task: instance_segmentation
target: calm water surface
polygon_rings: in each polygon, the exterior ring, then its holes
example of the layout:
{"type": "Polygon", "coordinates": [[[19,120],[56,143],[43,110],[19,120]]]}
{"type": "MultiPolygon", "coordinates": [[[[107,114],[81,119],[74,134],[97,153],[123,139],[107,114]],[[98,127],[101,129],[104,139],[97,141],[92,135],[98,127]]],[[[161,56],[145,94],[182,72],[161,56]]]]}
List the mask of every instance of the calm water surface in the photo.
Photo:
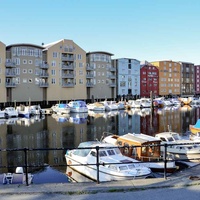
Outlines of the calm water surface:
{"type": "MultiPolygon", "coordinates": [[[[0,119],[0,149],[20,149],[27,148],[31,149],[68,148],[76,148],[80,142],[92,140],[100,140],[103,132],[107,132],[122,135],[128,133],[142,133],[153,136],[157,133],[165,131],[168,131],[168,125],[170,126],[172,131],[180,133],[180,135],[184,135],[188,134],[190,124],[195,124],[200,115],[200,107],[191,107],[186,106],[182,107],[172,107],[160,109],[154,109],[151,113],[151,109],[134,109],[127,111],[118,111],[98,113],[93,112],[77,114],[71,114],[60,117],[54,114],[50,116],[47,115],[42,118],[36,117],[29,119],[24,118],[0,119]]],[[[35,175],[33,183],[52,182],[68,182],[67,176],[65,175],[68,170],[65,165],[66,164],[64,156],[66,150],[36,150],[32,151],[28,151],[28,164],[35,167],[28,169],[35,175]],[[45,165],[47,167],[40,167],[45,165]]],[[[12,168],[6,168],[13,166],[21,166],[24,161],[24,151],[0,151],[0,166],[4,167],[0,169],[1,173],[15,170],[12,168]]]]}

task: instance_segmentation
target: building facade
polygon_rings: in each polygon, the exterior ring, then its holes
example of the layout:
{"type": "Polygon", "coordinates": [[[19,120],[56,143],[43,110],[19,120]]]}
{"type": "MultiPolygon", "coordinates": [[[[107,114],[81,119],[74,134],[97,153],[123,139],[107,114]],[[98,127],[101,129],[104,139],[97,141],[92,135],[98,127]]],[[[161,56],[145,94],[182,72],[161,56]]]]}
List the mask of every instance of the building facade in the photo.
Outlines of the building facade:
{"type": "Polygon", "coordinates": [[[47,101],[60,101],[80,99],[87,99],[86,92],[86,53],[84,50],[71,40],[64,39],[50,44],[43,45],[44,49],[43,52],[45,59],[44,61],[49,65],[48,72],[49,73],[48,78],[48,85],[46,97],[47,101]]]}
{"type": "Polygon", "coordinates": [[[152,65],[156,66],[159,70],[159,95],[163,96],[172,95],[170,94],[176,95],[180,95],[181,93],[181,65],[179,62],[175,62],[171,60],[167,60],[165,61],[159,61],[151,62],[152,65]]]}
{"type": "Polygon", "coordinates": [[[87,60],[86,75],[87,98],[88,99],[106,99],[115,98],[116,96],[116,68],[112,65],[111,58],[112,54],[108,52],[100,51],[97,51],[93,52],[88,52],[86,55],[87,60]]]}
{"type": "Polygon", "coordinates": [[[194,69],[194,64],[192,63],[184,62],[180,62],[181,66],[181,95],[184,96],[193,96],[195,93],[194,83],[195,79],[193,78],[195,78],[194,69]]]}
{"type": "Polygon", "coordinates": [[[200,95],[200,65],[195,65],[194,68],[194,87],[195,93],[194,91],[195,95],[200,95]]]}
{"type": "Polygon", "coordinates": [[[143,97],[150,97],[150,96],[151,91],[153,96],[158,96],[159,94],[159,72],[158,68],[150,64],[146,64],[146,65],[141,66],[140,73],[140,96],[143,97]]]}
{"type": "Polygon", "coordinates": [[[5,70],[6,54],[6,45],[0,41],[0,103],[3,103],[7,101],[6,96],[5,78],[5,70]]]}
{"type": "Polygon", "coordinates": [[[117,95],[140,95],[140,61],[139,61],[135,59],[123,58],[119,58],[121,59],[114,59],[113,61],[113,65],[117,70],[117,87],[116,92],[117,90],[117,95]]]}

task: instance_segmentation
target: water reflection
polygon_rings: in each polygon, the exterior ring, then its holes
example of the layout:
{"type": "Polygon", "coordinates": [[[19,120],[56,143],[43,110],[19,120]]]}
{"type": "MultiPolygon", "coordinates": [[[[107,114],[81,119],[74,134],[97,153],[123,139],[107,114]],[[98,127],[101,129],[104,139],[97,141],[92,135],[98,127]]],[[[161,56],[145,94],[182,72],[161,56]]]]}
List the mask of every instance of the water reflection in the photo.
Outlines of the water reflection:
{"type": "MultiPolygon", "coordinates": [[[[190,124],[195,124],[196,120],[200,118],[200,107],[191,107],[185,106],[183,107],[172,107],[160,109],[154,109],[151,113],[151,109],[134,109],[127,111],[122,110],[118,111],[104,112],[92,112],[77,114],[71,114],[64,116],[53,115],[51,116],[46,115],[44,118],[35,118],[27,119],[23,118],[1,119],[0,122],[0,149],[22,149],[26,147],[32,149],[41,148],[39,149],[56,148],[76,148],[79,144],[81,142],[92,140],[100,140],[103,132],[109,132],[115,134],[122,135],[129,132],[142,133],[153,136],[157,133],[167,131],[168,125],[170,125],[172,130],[183,135],[187,134],[190,124]]],[[[37,167],[30,168],[31,172],[41,169],[40,165],[47,164],[51,166],[55,166],[58,170],[60,165],[65,165],[66,163],[64,156],[65,152],[62,150],[54,150],[48,151],[28,151],[28,159],[29,165],[35,166],[37,167]]],[[[24,161],[24,151],[19,151],[12,152],[8,151],[0,151],[0,166],[20,166],[24,161]]],[[[9,170],[6,168],[0,168],[1,173],[9,170]]]]}

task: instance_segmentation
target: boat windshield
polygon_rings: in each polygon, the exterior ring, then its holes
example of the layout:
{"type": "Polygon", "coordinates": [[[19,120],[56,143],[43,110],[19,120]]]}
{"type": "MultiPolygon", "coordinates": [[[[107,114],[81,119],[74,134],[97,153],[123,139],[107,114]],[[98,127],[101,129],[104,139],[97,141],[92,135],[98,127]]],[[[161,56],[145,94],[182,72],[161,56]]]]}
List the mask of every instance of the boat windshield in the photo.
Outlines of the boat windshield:
{"type": "Polygon", "coordinates": [[[119,166],[119,170],[122,171],[128,170],[128,168],[125,164],[124,166],[119,166]]]}
{"type": "Polygon", "coordinates": [[[173,134],[174,141],[175,140],[180,140],[180,138],[178,134],[173,134]]]}

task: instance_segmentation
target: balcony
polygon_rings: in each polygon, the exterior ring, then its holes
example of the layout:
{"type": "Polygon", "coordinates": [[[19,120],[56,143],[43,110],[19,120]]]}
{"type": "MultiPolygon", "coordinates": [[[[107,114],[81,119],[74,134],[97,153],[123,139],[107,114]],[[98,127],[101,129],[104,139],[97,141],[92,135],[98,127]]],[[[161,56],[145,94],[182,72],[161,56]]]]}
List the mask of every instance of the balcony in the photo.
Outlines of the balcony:
{"type": "Polygon", "coordinates": [[[86,70],[90,71],[94,70],[94,67],[92,66],[88,66],[87,65],[86,70]]]}
{"type": "Polygon", "coordinates": [[[74,78],[74,74],[70,73],[62,73],[61,76],[63,78],[74,78]]]}
{"type": "Polygon", "coordinates": [[[39,87],[45,88],[49,86],[49,83],[41,82],[40,84],[39,82],[39,87]]]}
{"type": "Polygon", "coordinates": [[[116,83],[111,83],[110,82],[109,87],[116,87],[116,83]]]}
{"type": "Polygon", "coordinates": [[[63,51],[66,52],[73,52],[73,48],[64,48],[63,51]]]}
{"type": "Polygon", "coordinates": [[[116,70],[116,68],[112,67],[111,68],[110,66],[109,71],[111,71],[115,72],[116,70]]]}
{"type": "Polygon", "coordinates": [[[94,73],[88,73],[87,75],[86,73],[86,78],[94,78],[94,73]]]}
{"type": "Polygon", "coordinates": [[[16,72],[6,72],[6,77],[16,77],[17,73],[16,75],[16,72]]]}
{"type": "Polygon", "coordinates": [[[88,82],[86,83],[86,87],[94,87],[94,83],[88,82]]]}
{"type": "Polygon", "coordinates": [[[74,70],[74,66],[71,64],[72,65],[68,65],[62,64],[62,69],[73,70],[74,70]]]}
{"type": "Polygon", "coordinates": [[[62,61],[74,61],[74,57],[72,56],[62,56],[62,61]]]}
{"type": "Polygon", "coordinates": [[[5,65],[7,67],[16,67],[16,63],[12,62],[8,61],[10,62],[6,62],[5,65]]]}
{"type": "Polygon", "coordinates": [[[38,75],[42,78],[48,78],[49,76],[49,74],[47,73],[43,73],[45,72],[39,74],[41,75],[38,75]]]}
{"type": "Polygon", "coordinates": [[[6,82],[6,86],[7,88],[11,88],[16,87],[16,83],[12,82],[6,82]]]}
{"type": "Polygon", "coordinates": [[[49,64],[41,63],[39,65],[41,69],[48,69],[49,68],[49,64]]]}
{"type": "Polygon", "coordinates": [[[75,84],[73,83],[62,83],[62,87],[72,87],[70,88],[74,87],[75,84]]]}
{"type": "Polygon", "coordinates": [[[116,79],[116,76],[114,75],[109,75],[109,78],[112,79],[116,79]]]}

